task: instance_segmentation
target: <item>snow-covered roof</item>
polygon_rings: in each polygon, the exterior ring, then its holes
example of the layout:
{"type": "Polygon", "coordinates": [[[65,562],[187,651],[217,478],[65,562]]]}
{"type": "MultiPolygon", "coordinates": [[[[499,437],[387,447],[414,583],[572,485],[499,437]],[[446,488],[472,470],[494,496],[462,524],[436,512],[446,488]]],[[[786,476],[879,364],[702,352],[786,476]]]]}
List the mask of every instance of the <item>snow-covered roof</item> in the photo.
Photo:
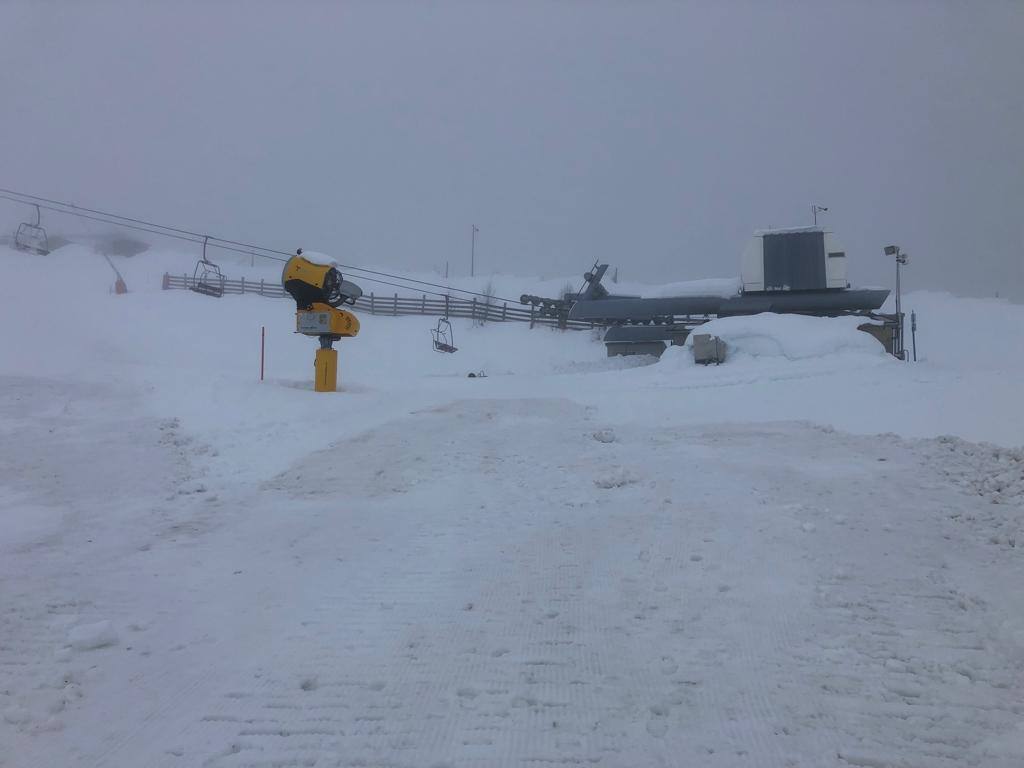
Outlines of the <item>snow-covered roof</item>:
{"type": "Polygon", "coordinates": [[[739,278],[711,278],[671,283],[646,290],[643,294],[642,298],[667,298],[711,296],[726,298],[737,296],[741,291],[741,282],[739,278]]]}
{"type": "Polygon", "coordinates": [[[311,262],[319,265],[330,266],[337,266],[337,261],[329,255],[320,252],[303,250],[301,254],[302,257],[311,262]]]}
{"type": "Polygon", "coordinates": [[[810,226],[788,227],[761,229],[754,232],[754,237],[759,237],[771,234],[783,234],[809,232],[820,232],[825,233],[831,231],[820,225],[812,225],[810,226]]]}

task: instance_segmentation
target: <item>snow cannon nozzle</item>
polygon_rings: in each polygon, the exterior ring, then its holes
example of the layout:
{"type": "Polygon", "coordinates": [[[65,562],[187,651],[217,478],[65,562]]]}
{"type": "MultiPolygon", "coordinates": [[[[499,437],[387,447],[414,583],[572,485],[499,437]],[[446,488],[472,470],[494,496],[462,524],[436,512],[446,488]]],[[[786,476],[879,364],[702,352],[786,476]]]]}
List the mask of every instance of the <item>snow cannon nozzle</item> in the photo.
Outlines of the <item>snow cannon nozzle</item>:
{"type": "Polygon", "coordinates": [[[335,267],[324,264],[318,264],[303,257],[301,248],[285,264],[282,275],[282,286],[295,299],[298,310],[309,310],[314,303],[326,304],[331,307],[337,307],[343,304],[353,304],[362,294],[361,288],[352,282],[344,280],[342,275],[335,267]]]}

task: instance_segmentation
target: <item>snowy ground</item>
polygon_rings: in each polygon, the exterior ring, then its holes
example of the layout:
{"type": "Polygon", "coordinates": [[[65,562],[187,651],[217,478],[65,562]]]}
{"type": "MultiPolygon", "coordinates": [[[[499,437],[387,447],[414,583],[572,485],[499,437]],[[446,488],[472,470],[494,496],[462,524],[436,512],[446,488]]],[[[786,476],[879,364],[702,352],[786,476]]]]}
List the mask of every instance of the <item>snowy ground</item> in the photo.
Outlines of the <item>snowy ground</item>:
{"type": "MultiPolygon", "coordinates": [[[[340,344],[342,392],[325,396],[310,391],[313,341],[292,335],[289,302],[249,296],[216,300],[157,288],[173,254],[124,262],[131,295],[108,295],[108,267],[86,252],[67,249],[45,261],[0,251],[9,277],[1,296],[0,376],[0,766],[467,766],[572,764],[619,766],[1016,766],[1024,764],[1024,612],[1022,530],[1024,410],[1019,407],[1024,307],[916,294],[922,363],[902,366],[869,347],[744,343],[724,367],[694,367],[678,349],[654,366],[607,358],[591,334],[456,324],[458,355],[432,353],[428,318],[364,318],[360,337],[340,344]],[[257,382],[259,326],[268,327],[268,381],[257,382]],[[40,301],[39,285],[68,311],[40,301]]],[[[541,293],[522,281],[498,289],[541,293]]]]}

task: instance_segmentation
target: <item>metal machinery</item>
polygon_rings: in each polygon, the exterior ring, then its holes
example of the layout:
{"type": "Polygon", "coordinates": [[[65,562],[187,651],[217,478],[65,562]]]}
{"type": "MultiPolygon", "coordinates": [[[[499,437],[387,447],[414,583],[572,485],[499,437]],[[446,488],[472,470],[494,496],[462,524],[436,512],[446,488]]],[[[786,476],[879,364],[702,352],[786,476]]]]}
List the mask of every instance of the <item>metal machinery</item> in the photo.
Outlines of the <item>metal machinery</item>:
{"type": "Polygon", "coordinates": [[[21,223],[16,231],[14,242],[15,247],[19,250],[35,253],[41,255],[46,255],[50,252],[46,230],[41,225],[41,217],[39,205],[35,205],[36,215],[36,222],[33,224],[26,222],[21,223]]]}
{"type": "Polygon", "coordinates": [[[694,333],[693,338],[693,355],[695,363],[707,366],[712,363],[718,365],[726,360],[727,352],[727,344],[716,335],[694,333]]]}
{"type": "Polygon", "coordinates": [[[865,317],[864,330],[873,334],[894,355],[893,339],[898,323],[896,317],[877,312],[890,293],[884,289],[851,289],[846,279],[846,255],[826,228],[816,226],[756,232],[744,254],[741,266],[741,287],[732,295],[694,295],[659,298],[611,295],[599,284],[607,265],[601,265],[585,275],[586,287],[581,293],[558,300],[524,295],[521,300],[555,316],[609,326],[604,338],[609,355],[651,354],[660,355],[668,344],[682,344],[693,329],[713,317],[756,314],[764,312],[804,314],[822,316],[854,315],[865,317]]]}
{"type": "Polygon", "coordinates": [[[558,319],[561,328],[565,328],[565,321],[571,317],[576,318],[575,314],[570,315],[570,311],[577,302],[590,301],[632,299],[640,299],[640,296],[626,295],[613,295],[600,283],[609,265],[595,263],[593,268],[584,274],[584,282],[581,290],[575,293],[566,293],[559,299],[546,298],[527,294],[521,295],[520,302],[525,305],[531,305],[536,308],[541,316],[558,319]]]}
{"type": "Polygon", "coordinates": [[[314,389],[318,392],[334,392],[337,388],[337,352],[332,346],[340,338],[357,336],[360,328],[358,318],[349,311],[337,308],[343,304],[353,304],[362,294],[361,287],[346,280],[334,266],[316,263],[302,256],[302,249],[298,249],[295,255],[286,262],[282,274],[282,285],[296,302],[296,333],[318,337],[320,344],[315,356],[315,376],[314,389]]]}
{"type": "Polygon", "coordinates": [[[218,298],[223,296],[224,290],[224,278],[219,266],[214,263],[207,258],[207,243],[209,238],[204,236],[202,258],[197,262],[189,289],[200,294],[218,298]]]}
{"type": "Polygon", "coordinates": [[[457,347],[454,346],[454,340],[452,327],[447,317],[438,320],[436,327],[431,331],[433,340],[433,347],[435,351],[443,353],[453,353],[457,351],[457,347]]]}

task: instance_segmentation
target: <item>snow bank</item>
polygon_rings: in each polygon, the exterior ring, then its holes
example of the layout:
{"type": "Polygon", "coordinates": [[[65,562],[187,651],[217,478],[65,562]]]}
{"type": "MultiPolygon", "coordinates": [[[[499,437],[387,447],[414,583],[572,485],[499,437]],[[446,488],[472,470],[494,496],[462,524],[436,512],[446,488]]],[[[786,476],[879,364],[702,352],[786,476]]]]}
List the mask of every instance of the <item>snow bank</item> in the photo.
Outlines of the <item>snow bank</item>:
{"type": "Polygon", "coordinates": [[[118,640],[118,636],[110,621],[106,620],[98,622],[80,625],[71,629],[68,634],[68,643],[73,649],[81,651],[96,649],[116,644],[118,640]]]}
{"type": "Polygon", "coordinates": [[[664,352],[655,367],[659,373],[677,372],[690,367],[694,365],[692,349],[692,343],[688,346],[669,346],[664,352]]]}
{"type": "MultiPolygon", "coordinates": [[[[0,248],[7,281],[0,288],[0,321],[13,332],[0,335],[0,375],[49,379],[145,392],[144,407],[151,416],[179,419],[189,437],[210,448],[203,468],[259,480],[314,449],[394,417],[395,413],[461,397],[566,397],[628,420],[678,423],[804,419],[856,432],[891,432],[923,438],[946,434],[1008,446],[1022,445],[1024,410],[1019,408],[1019,379],[1024,367],[1024,307],[1003,301],[963,299],[940,293],[908,293],[905,307],[918,311],[918,364],[897,365],[872,337],[855,329],[856,320],[767,315],[716,320],[703,327],[731,344],[726,365],[694,368],[690,348],[669,348],[658,364],[635,367],[641,358],[606,358],[600,332],[562,332],[515,323],[475,326],[468,320],[453,320],[457,355],[438,355],[429,338],[437,318],[362,316],[360,337],[340,343],[340,381],[344,396],[327,402],[311,394],[311,364],[316,341],[294,335],[293,301],[232,294],[216,300],[186,291],[161,291],[162,273],[191,274],[200,250],[153,249],[134,257],[112,258],[129,285],[128,296],[113,296],[113,270],[90,246],[69,245],[44,258],[0,248]],[[69,311],[40,313],[33,286],[45,286],[48,301],[69,311]],[[266,328],[266,382],[258,382],[261,326],[266,328]],[[487,379],[466,379],[468,371],[487,371],[487,379]],[[680,390],[701,389],[701,397],[680,397],[680,390]],[[52,354],[53,339],[60,339],[61,355],[52,354]]],[[[496,295],[557,294],[560,282],[498,275],[451,280],[479,291],[490,281],[496,295]]],[[[230,253],[215,257],[229,277],[279,282],[281,264],[230,253]]],[[[18,539],[58,524],[57,515],[41,511],[18,539]]],[[[619,283],[615,291],[650,295],[653,285],[619,283]]],[[[0,494],[0,503],[16,499],[16,488],[0,494]]],[[[695,281],[705,292],[724,281],[695,281]]]]}
{"type": "MultiPolygon", "coordinates": [[[[858,329],[864,318],[849,317],[829,318],[764,313],[751,316],[719,318],[701,326],[697,332],[719,336],[729,344],[729,356],[744,355],[755,357],[779,357],[791,360],[801,360],[845,353],[852,353],[883,357],[887,354],[877,339],[858,329]]],[[[692,335],[687,341],[687,349],[692,351],[692,335]]]]}
{"type": "MultiPolygon", "coordinates": [[[[984,298],[961,298],[945,292],[917,291],[903,296],[903,309],[907,318],[907,345],[909,351],[911,343],[910,315],[915,312],[918,327],[917,336],[918,360],[956,369],[1024,371],[1024,344],[1021,340],[1021,334],[1024,329],[1024,305],[1012,303],[1006,299],[984,298]]],[[[890,312],[895,311],[894,296],[890,297],[883,309],[890,312]]]]}

